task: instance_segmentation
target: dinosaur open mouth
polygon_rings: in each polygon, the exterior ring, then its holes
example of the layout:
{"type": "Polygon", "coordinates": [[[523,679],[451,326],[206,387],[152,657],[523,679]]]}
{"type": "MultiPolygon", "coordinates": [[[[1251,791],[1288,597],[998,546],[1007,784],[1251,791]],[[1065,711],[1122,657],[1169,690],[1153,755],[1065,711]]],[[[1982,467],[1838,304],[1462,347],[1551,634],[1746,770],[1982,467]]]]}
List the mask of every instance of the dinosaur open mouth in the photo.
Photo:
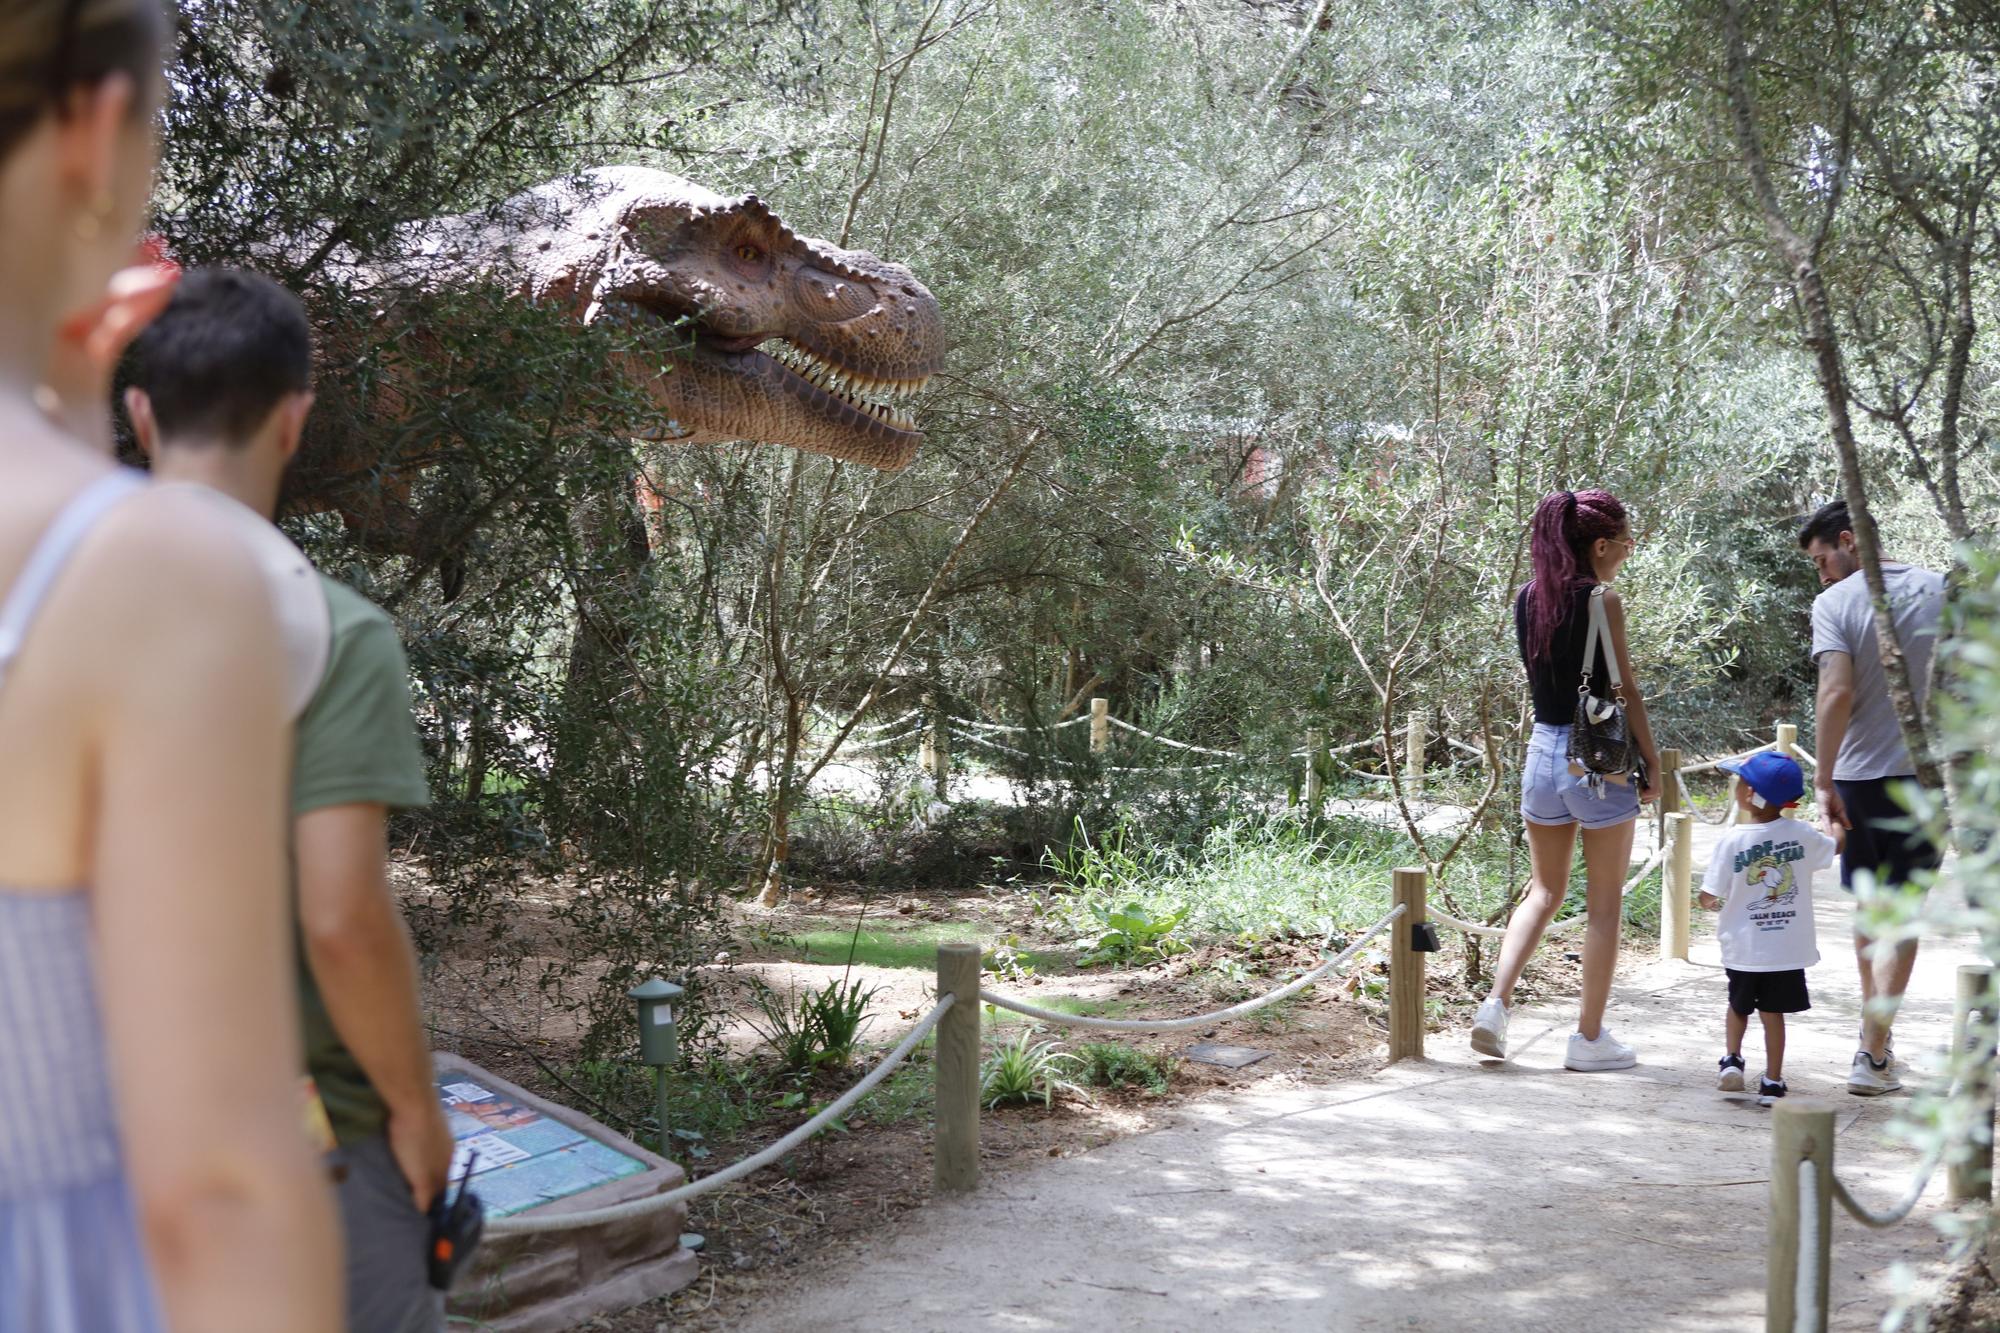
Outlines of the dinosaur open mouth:
{"type": "Polygon", "coordinates": [[[756,345],[756,352],[808,386],[831,407],[844,407],[900,433],[915,434],[919,430],[913,414],[895,404],[923,388],[929,376],[906,380],[893,380],[846,369],[800,343],[779,336],[763,340],[756,345]]]}

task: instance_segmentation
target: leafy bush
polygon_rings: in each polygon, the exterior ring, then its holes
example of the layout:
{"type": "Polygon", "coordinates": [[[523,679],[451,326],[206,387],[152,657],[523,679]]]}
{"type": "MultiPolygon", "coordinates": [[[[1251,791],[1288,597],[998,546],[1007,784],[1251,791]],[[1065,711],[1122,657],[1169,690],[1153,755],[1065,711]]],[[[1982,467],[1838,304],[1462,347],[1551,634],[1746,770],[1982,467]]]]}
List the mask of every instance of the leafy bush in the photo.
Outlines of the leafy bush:
{"type": "Polygon", "coordinates": [[[1112,1042],[1085,1043],[1078,1048],[1082,1081],[1089,1085],[1107,1087],[1140,1086],[1157,1095],[1166,1091],[1179,1062],[1177,1057],[1112,1042]]]}
{"type": "Polygon", "coordinates": [[[1109,911],[1103,918],[1101,931],[1094,932],[1094,944],[1089,937],[1080,942],[1092,945],[1078,960],[1080,966],[1088,967],[1104,963],[1150,962],[1162,960],[1189,948],[1186,942],[1173,938],[1173,933],[1188,916],[1187,907],[1160,916],[1140,902],[1134,901],[1109,911]]]}
{"type": "Polygon", "coordinates": [[[1066,1075],[1080,1064],[1077,1057],[1061,1052],[1054,1041],[1033,1042],[1031,1032],[1023,1032],[1014,1043],[1001,1047],[986,1057],[981,1066],[981,1100],[984,1107],[991,1109],[1006,1105],[1027,1105],[1039,1098],[1045,1107],[1052,1106],[1056,1093],[1083,1095],[1083,1089],[1066,1075]]]}

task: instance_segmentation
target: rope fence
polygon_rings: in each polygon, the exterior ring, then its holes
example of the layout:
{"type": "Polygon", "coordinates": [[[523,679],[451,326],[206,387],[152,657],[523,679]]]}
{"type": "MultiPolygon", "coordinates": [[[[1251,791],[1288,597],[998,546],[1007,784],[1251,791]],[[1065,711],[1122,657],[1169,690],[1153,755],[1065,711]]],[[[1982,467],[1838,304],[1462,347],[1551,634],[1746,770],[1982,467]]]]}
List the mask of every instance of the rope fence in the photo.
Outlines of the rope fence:
{"type": "MultiPolygon", "coordinates": [[[[726,1167],[670,1190],[609,1206],[564,1213],[499,1217],[486,1222],[485,1235],[496,1238],[574,1231],[664,1215],[692,1199],[725,1187],[773,1164],[837,1123],[892,1073],[926,1040],[936,1033],[934,1186],[940,1194],[970,1190],[977,1182],[981,1023],[980,1000],[1051,1024],[1122,1031],[1176,1031],[1208,1026],[1242,1017],[1301,992],[1351,961],[1367,944],[1413,910],[1407,902],[1399,902],[1338,953],[1297,978],[1251,1000],[1224,1009],[1184,1018],[1117,1020],[1049,1011],[984,989],[979,984],[982,954],[977,945],[955,941],[938,946],[938,1000],[872,1069],[832,1102],[765,1148],[726,1167]]],[[[1392,990],[1396,983],[1396,954],[1392,952],[1392,990]]]]}
{"type": "MultiPolygon", "coordinates": [[[[1767,1241],[1769,1260],[1765,1327],[1768,1333],[1824,1333],[1828,1326],[1829,1277],[1832,1267],[1832,1207],[1836,1203],[1860,1225],[1879,1231],[1907,1221],[1931,1186],[1948,1150],[1942,1143],[1924,1155],[1898,1201],[1880,1212],[1866,1208],[1834,1170],[1838,1137],[1835,1110],[1822,1104],[1783,1102],[1774,1109],[1772,1181],[1767,1241]]],[[[1972,1130],[1947,1172],[1949,1203],[1991,1206],[1995,1098],[1993,1040],[2000,1013],[1994,997],[1992,968],[1967,964],[1957,970],[1953,1048],[1972,1057],[1944,1098],[1949,1101],[1968,1096],[1973,1102],[1972,1130]]]]}
{"type": "Polygon", "coordinates": [[[1151,1020],[1107,1018],[1067,1013],[1041,1008],[981,987],[979,997],[982,1002],[1053,1025],[1125,1032],[1162,1032],[1198,1029],[1247,1015],[1295,995],[1347,962],[1370,940],[1408,912],[1406,906],[1396,905],[1339,953],[1299,977],[1260,996],[1220,1010],[1187,1017],[1151,1020]]]}
{"type": "Polygon", "coordinates": [[[487,1221],[484,1234],[491,1236],[550,1233],[588,1228],[661,1213],[690,1199],[727,1185],[775,1162],[835,1122],[886,1078],[930,1033],[957,1001],[957,995],[945,994],[888,1055],[850,1089],[804,1123],[758,1153],[703,1178],[659,1194],[603,1208],[539,1217],[508,1216],[487,1221]]]}

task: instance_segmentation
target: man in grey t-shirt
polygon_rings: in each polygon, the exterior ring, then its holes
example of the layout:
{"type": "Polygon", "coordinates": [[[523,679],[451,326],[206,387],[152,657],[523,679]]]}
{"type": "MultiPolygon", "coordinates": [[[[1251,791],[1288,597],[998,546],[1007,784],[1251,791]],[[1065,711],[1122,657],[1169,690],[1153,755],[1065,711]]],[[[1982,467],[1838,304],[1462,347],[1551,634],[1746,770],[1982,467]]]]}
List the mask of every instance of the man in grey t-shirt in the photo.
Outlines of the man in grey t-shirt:
{"type": "MultiPolygon", "coordinates": [[[[1902,889],[1920,872],[1938,867],[1939,849],[1925,832],[1907,827],[1911,817],[1899,792],[1916,774],[1888,689],[1867,581],[1859,566],[1847,505],[1839,500],[1819,509],[1800,530],[1799,543],[1816,566],[1824,589],[1812,607],[1812,654],[1819,669],[1815,789],[1824,827],[1842,845],[1842,885],[1851,888],[1857,872],[1866,870],[1882,888],[1902,889]]],[[[1901,1088],[1888,1047],[1892,1017],[1869,1014],[1867,1003],[1879,995],[1893,1003],[1903,995],[1915,963],[1917,941],[1900,942],[1889,960],[1871,961],[1873,942],[1856,927],[1856,950],[1865,1005],[1860,1047],[1852,1061],[1847,1087],[1856,1095],[1877,1095],[1901,1088]]],[[[1944,580],[1938,573],[1884,559],[1882,572],[1894,625],[1919,709],[1924,704],[1944,595],[1944,580]]]]}

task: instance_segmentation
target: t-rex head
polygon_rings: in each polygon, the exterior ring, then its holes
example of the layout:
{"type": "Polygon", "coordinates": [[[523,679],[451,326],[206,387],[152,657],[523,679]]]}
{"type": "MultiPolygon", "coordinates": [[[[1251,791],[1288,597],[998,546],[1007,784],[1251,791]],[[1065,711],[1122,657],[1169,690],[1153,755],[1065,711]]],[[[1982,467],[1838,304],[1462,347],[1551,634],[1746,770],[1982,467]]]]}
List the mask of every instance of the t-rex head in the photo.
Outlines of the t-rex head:
{"type": "Polygon", "coordinates": [[[728,198],[672,174],[639,167],[609,167],[540,186],[489,210],[414,225],[410,261],[503,282],[533,301],[564,303],[586,325],[615,320],[657,346],[620,354],[619,362],[658,407],[655,420],[623,424],[632,437],[708,442],[751,441],[788,446],[888,470],[908,464],[923,438],[905,401],[940,367],[944,340],[937,302],[907,267],[792,232],[756,195],[728,198]]]}

